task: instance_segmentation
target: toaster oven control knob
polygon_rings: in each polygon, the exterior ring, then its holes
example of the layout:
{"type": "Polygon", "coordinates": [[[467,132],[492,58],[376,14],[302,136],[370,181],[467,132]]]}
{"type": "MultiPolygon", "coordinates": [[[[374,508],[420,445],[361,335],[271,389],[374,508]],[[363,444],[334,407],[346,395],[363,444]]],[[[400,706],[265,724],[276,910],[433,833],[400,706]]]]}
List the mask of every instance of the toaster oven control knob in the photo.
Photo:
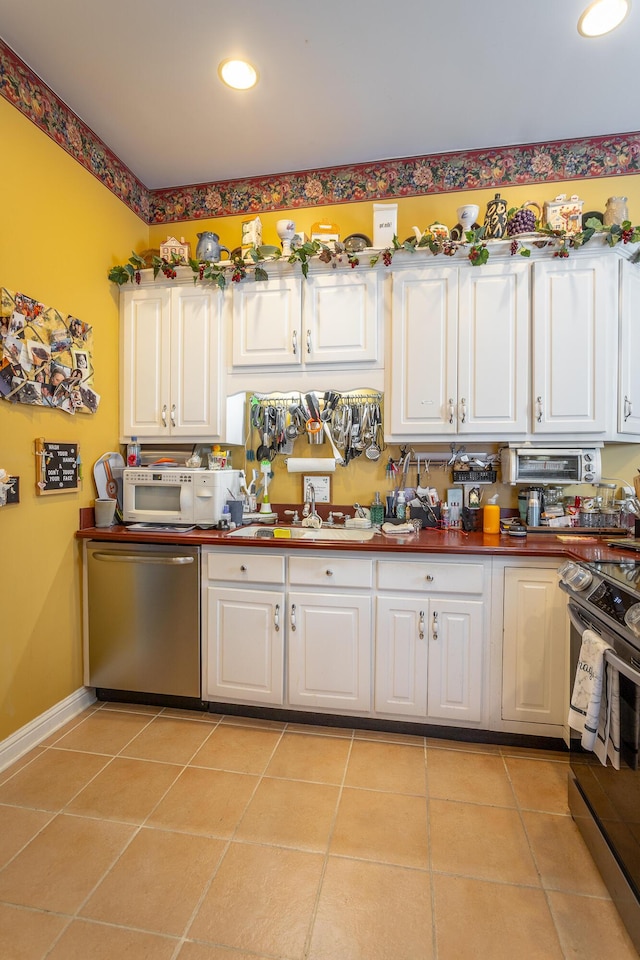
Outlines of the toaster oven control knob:
{"type": "Polygon", "coordinates": [[[581,592],[591,585],[593,577],[590,571],[576,563],[572,561],[565,561],[560,567],[558,571],[561,580],[574,591],[581,592]]]}
{"type": "Polygon", "coordinates": [[[584,477],[584,481],[587,482],[592,482],[594,478],[593,474],[589,473],[585,473],[584,477]]]}
{"type": "Polygon", "coordinates": [[[624,619],[626,624],[629,628],[636,636],[640,636],[640,603],[635,603],[626,611],[624,619]]]}

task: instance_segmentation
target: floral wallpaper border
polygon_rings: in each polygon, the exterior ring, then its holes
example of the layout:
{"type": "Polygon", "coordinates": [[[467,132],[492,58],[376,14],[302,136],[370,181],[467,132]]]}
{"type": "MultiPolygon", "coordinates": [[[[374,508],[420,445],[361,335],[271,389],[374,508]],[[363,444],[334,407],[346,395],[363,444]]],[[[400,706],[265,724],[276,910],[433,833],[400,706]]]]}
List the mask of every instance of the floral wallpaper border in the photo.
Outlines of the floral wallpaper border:
{"type": "Polygon", "coordinates": [[[640,173],[640,132],[424,156],[193,185],[148,190],[107,147],[0,38],[0,95],[10,102],[107,187],[147,224],[168,224],[178,222],[363,201],[376,201],[479,189],[627,175],[640,173]]]}

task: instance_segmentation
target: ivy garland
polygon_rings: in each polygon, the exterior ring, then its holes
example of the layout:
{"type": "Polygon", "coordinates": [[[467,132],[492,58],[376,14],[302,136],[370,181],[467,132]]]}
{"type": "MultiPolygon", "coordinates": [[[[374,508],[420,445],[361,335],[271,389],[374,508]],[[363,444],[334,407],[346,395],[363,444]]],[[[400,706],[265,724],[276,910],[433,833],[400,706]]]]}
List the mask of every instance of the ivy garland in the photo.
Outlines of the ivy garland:
{"type": "MultiPolygon", "coordinates": [[[[594,217],[587,220],[581,233],[571,234],[536,223],[536,239],[528,235],[526,243],[538,247],[555,246],[554,257],[567,258],[572,247],[576,249],[587,243],[595,236],[603,236],[609,246],[640,242],[640,226],[632,226],[630,221],[605,226],[599,219],[594,217]]],[[[489,247],[482,228],[467,231],[463,240],[453,240],[425,232],[419,240],[412,238],[401,243],[395,235],[391,246],[368,257],[370,266],[375,266],[381,259],[385,266],[390,266],[395,252],[402,251],[412,252],[427,248],[435,255],[453,256],[460,248],[468,248],[467,257],[473,266],[480,266],[488,261],[490,254],[489,247]]],[[[262,264],[280,259],[281,253],[273,254],[273,248],[265,255],[263,247],[251,247],[245,257],[237,256],[224,265],[191,259],[187,262],[194,274],[194,281],[211,281],[221,288],[226,286],[228,273],[232,282],[240,282],[248,276],[247,267],[252,268],[254,281],[266,281],[268,275],[262,264]]],[[[319,241],[309,241],[295,248],[287,258],[288,263],[300,263],[303,276],[308,277],[309,261],[315,257],[335,268],[345,260],[353,269],[360,264],[360,256],[346,251],[342,244],[337,243],[331,248],[319,241]]],[[[126,264],[112,267],[107,278],[120,286],[128,282],[140,283],[142,270],[149,266],[144,257],[133,252],[126,264]]],[[[178,266],[185,266],[184,261],[175,255],[169,260],[153,256],[151,262],[155,279],[160,272],[169,279],[176,279],[178,266]]],[[[530,256],[531,251],[517,235],[511,238],[511,255],[530,256]]],[[[632,263],[640,261],[640,249],[631,258],[632,263]]]]}

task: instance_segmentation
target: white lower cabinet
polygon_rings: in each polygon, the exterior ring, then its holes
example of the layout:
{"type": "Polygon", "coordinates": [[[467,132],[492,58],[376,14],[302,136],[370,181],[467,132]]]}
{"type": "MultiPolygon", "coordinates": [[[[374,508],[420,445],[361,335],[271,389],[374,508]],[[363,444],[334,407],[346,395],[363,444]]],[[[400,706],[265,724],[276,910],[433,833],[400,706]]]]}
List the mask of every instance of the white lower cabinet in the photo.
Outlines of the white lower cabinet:
{"type": "Polygon", "coordinates": [[[214,701],[283,705],[284,700],[284,619],[285,599],[284,582],[285,558],[281,556],[203,548],[202,562],[203,578],[202,699],[214,701]]]}
{"type": "Polygon", "coordinates": [[[291,706],[365,713],[371,709],[371,594],[373,565],[371,560],[328,555],[308,556],[293,555],[289,558],[288,631],[288,699],[291,706]]]}
{"type": "Polygon", "coordinates": [[[559,589],[556,567],[535,567],[527,565],[508,567],[504,570],[503,638],[502,643],[502,720],[562,727],[565,721],[568,690],[567,668],[568,626],[564,596],[559,589]]]}
{"type": "Polygon", "coordinates": [[[459,722],[478,722],[482,720],[485,646],[484,637],[484,604],[482,598],[462,599],[446,595],[450,593],[483,594],[483,563],[448,563],[430,560],[422,561],[378,562],[378,588],[382,590],[404,588],[405,592],[377,598],[375,648],[375,710],[379,713],[399,715],[414,719],[436,719],[455,724],[459,722]],[[420,597],[409,591],[420,591],[420,597]]]}

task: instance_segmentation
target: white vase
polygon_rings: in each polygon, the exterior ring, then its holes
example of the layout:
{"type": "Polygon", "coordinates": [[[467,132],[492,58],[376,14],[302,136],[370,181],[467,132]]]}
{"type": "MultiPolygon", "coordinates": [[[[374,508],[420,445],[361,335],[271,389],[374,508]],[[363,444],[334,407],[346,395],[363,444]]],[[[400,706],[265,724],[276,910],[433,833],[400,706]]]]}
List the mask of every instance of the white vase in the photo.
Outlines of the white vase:
{"type": "Polygon", "coordinates": [[[477,220],[479,213],[479,206],[474,204],[467,204],[457,209],[458,222],[462,228],[463,238],[465,232],[472,229],[477,220]]]}
{"type": "Polygon", "coordinates": [[[281,239],[283,256],[289,256],[291,253],[291,242],[296,233],[295,223],[292,221],[287,219],[277,220],[276,227],[276,231],[280,241],[281,239]]]}

